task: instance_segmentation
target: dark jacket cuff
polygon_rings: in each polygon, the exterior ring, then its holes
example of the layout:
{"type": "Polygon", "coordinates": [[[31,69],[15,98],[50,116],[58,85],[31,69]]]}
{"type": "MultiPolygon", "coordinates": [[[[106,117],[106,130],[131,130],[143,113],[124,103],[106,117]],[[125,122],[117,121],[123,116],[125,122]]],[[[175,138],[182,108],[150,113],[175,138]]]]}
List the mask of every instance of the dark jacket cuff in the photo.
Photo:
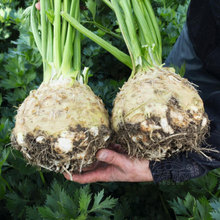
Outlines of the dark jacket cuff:
{"type": "Polygon", "coordinates": [[[181,182],[194,178],[201,176],[205,174],[209,171],[206,167],[196,162],[196,159],[191,159],[199,156],[195,154],[197,153],[189,153],[187,156],[185,152],[176,156],[160,162],[156,162],[152,161],[150,163],[150,170],[151,170],[154,182],[158,183],[158,182],[170,180],[176,182],[181,182]]]}

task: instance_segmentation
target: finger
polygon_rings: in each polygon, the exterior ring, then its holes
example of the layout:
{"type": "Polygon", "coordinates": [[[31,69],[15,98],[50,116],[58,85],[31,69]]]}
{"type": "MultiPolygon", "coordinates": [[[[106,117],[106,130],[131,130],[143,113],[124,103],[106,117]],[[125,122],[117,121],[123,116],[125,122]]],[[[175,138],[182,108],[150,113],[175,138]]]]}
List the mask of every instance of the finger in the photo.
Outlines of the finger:
{"type": "Polygon", "coordinates": [[[115,166],[122,167],[124,166],[124,164],[129,162],[130,164],[130,160],[124,155],[111,150],[105,149],[101,149],[97,154],[96,156],[99,161],[102,161],[106,163],[111,164],[115,166]]]}
{"type": "Polygon", "coordinates": [[[38,9],[36,10],[40,10],[40,2],[39,2],[35,4],[35,7],[38,9]]]}
{"type": "Polygon", "coordinates": [[[71,180],[71,176],[70,175],[72,174],[68,173],[64,172],[66,173],[63,173],[64,177],[68,180],[71,180]]]}
{"type": "Polygon", "coordinates": [[[81,170],[84,172],[85,172],[97,169],[98,168],[102,168],[103,166],[103,168],[109,165],[104,162],[98,161],[92,164],[91,165],[91,166],[86,167],[81,170]]]}
{"type": "MultiPolygon", "coordinates": [[[[112,181],[110,177],[111,176],[110,173],[111,171],[108,169],[102,168],[98,168],[98,169],[94,171],[90,171],[83,174],[72,174],[72,178],[74,182],[77,182],[81,184],[91,183],[98,182],[108,182],[112,181]]],[[[64,176],[69,180],[70,180],[70,177],[68,176],[64,176]]]]}
{"type": "Polygon", "coordinates": [[[88,166],[82,169],[83,172],[90,171],[90,170],[94,170],[101,162],[99,161],[97,161],[88,166]]]}

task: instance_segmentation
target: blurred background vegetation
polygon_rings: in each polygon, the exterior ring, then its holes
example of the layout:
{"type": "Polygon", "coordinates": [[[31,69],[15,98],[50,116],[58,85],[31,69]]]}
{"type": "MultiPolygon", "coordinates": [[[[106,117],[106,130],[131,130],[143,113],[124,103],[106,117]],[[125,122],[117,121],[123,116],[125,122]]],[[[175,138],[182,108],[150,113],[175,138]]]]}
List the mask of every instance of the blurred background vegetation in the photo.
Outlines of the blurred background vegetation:
{"type": "MultiPolygon", "coordinates": [[[[182,183],[164,182],[159,184],[149,183],[97,183],[83,186],[68,181],[61,175],[38,169],[27,165],[21,154],[10,148],[10,132],[13,127],[16,110],[31,90],[38,88],[42,80],[42,65],[41,58],[35,46],[32,34],[29,28],[28,10],[24,10],[33,3],[32,1],[16,0],[0,0],[0,7],[0,219],[95,219],[204,219],[220,219],[220,186],[219,182],[220,170],[216,170],[203,177],[182,183]]],[[[90,67],[89,84],[97,95],[101,97],[109,111],[111,113],[113,99],[120,88],[130,75],[130,70],[120,63],[108,53],[88,39],[82,36],[82,65],[90,67]]],[[[186,17],[189,0],[151,0],[157,16],[162,36],[163,46],[163,59],[165,60],[180,33],[186,17]]],[[[91,30],[122,50],[127,51],[122,41],[114,14],[99,0],[83,0],[81,4],[81,11],[82,23],[91,30]],[[95,5],[97,10],[92,9],[90,5],[95,5]]]]}

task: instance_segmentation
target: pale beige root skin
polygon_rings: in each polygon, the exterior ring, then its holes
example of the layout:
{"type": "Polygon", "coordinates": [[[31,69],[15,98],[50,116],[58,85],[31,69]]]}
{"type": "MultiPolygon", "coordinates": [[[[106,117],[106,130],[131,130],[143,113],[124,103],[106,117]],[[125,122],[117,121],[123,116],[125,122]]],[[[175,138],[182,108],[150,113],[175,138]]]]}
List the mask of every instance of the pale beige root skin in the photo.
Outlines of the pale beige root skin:
{"type": "Polygon", "coordinates": [[[125,83],[115,99],[112,115],[112,125],[113,129],[118,135],[118,139],[127,146],[127,152],[132,155],[146,158],[152,160],[160,160],[172,155],[174,152],[194,150],[200,151],[199,146],[204,139],[204,137],[208,130],[209,121],[204,111],[203,103],[198,93],[191,83],[177,75],[172,68],[159,68],[155,67],[145,72],[139,72],[134,78],[130,79],[125,83]],[[188,143],[185,143],[185,140],[191,138],[188,143]],[[190,143],[193,143],[190,148],[190,143]]]}
{"type": "Polygon", "coordinates": [[[107,142],[110,137],[109,121],[108,114],[101,99],[96,96],[88,86],[79,84],[76,80],[72,86],[57,82],[47,84],[43,82],[38,90],[33,90],[18,109],[16,117],[16,123],[12,133],[12,141],[17,149],[21,150],[29,162],[45,168],[59,172],[66,170],[73,171],[80,171],[85,166],[93,162],[95,157],[96,150],[105,147],[107,142]],[[54,159],[54,161],[48,161],[44,153],[53,154],[48,160],[54,159]],[[34,148],[37,152],[39,147],[39,153],[32,152],[34,148]],[[91,155],[86,155],[90,153],[91,155]]]}

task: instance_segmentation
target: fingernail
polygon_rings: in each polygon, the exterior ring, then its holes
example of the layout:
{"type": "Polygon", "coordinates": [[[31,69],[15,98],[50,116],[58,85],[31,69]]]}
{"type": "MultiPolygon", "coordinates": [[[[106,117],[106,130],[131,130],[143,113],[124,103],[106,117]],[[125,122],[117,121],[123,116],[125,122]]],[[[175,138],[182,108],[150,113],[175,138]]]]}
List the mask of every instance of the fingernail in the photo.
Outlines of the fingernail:
{"type": "Polygon", "coordinates": [[[98,154],[98,159],[102,161],[106,161],[105,160],[107,157],[107,153],[105,152],[100,152],[102,153],[98,154]]]}

